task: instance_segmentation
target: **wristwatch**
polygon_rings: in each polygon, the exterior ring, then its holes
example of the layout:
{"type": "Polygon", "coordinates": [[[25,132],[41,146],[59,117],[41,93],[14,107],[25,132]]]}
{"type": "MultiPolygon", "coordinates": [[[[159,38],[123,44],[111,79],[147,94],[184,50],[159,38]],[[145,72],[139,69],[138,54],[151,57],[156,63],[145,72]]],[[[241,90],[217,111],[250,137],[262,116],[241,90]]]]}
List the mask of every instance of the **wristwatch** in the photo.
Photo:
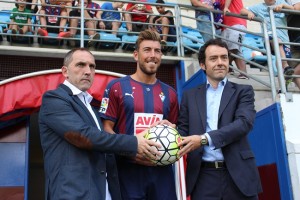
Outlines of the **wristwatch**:
{"type": "Polygon", "coordinates": [[[206,136],[205,135],[201,135],[200,138],[201,145],[208,145],[208,140],[206,136]]]}

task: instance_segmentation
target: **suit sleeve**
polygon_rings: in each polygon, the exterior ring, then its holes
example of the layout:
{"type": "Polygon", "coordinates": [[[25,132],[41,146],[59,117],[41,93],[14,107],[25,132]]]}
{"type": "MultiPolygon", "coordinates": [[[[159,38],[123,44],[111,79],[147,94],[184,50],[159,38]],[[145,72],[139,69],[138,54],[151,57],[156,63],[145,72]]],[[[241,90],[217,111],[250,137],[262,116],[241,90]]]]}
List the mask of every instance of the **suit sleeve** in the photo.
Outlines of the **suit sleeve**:
{"type": "Polygon", "coordinates": [[[213,130],[208,133],[212,139],[213,143],[216,148],[221,148],[227,145],[239,140],[247,135],[251,130],[253,126],[256,114],[254,107],[254,92],[252,86],[239,86],[241,87],[235,96],[230,102],[224,111],[219,121],[219,126],[218,130],[213,130]]]}
{"type": "Polygon", "coordinates": [[[136,137],[129,137],[125,135],[117,134],[110,134],[100,130],[89,121],[88,115],[85,110],[76,103],[70,96],[64,97],[56,92],[48,92],[44,95],[40,113],[39,121],[40,123],[40,129],[44,131],[40,134],[54,134],[66,140],[72,144],[80,148],[94,149],[99,151],[116,153],[130,156],[135,155],[137,151],[137,141],[136,137]]]}

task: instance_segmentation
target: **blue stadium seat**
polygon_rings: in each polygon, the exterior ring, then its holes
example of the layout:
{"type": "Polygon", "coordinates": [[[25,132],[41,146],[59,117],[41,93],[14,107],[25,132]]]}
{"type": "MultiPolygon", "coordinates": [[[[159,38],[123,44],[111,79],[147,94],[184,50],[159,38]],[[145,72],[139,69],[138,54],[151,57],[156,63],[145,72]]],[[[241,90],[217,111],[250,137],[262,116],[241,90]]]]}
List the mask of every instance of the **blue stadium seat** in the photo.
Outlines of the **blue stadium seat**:
{"type": "MultiPolygon", "coordinates": [[[[264,66],[267,66],[267,56],[265,55],[253,55],[254,50],[243,46],[242,49],[243,57],[248,60],[252,61],[264,66]]],[[[249,46],[257,48],[261,50],[266,50],[265,47],[263,39],[261,37],[250,34],[246,34],[243,41],[243,44],[249,45],[249,46]]],[[[277,77],[277,72],[275,56],[272,55],[272,64],[275,77],[276,75],[277,77]]],[[[256,66],[250,65],[250,67],[256,68],[256,66]]]]}
{"type": "MultiPolygon", "coordinates": [[[[195,49],[196,52],[192,51],[192,50],[185,47],[184,49],[184,53],[186,54],[190,54],[198,52],[201,47],[204,43],[203,39],[200,33],[199,33],[195,31],[187,31],[187,32],[182,39],[183,43],[183,45],[193,49],[195,49]]],[[[175,46],[177,46],[177,42],[176,41],[175,46]]]]}
{"type": "MultiPolygon", "coordinates": [[[[73,37],[77,40],[73,40],[71,41],[74,41],[75,45],[75,47],[80,47],[80,41],[81,35],[79,34],[77,34],[73,37]]],[[[89,36],[88,35],[84,35],[84,46],[87,47],[88,39],[89,41],[89,36]]],[[[67,40],[67,45],[71,46],[70,45],[70,42],[71,40],[67,40]]]]}
{"type": "Polygon", "coordinates": [[[7,22],[8,24],[10,21],[10,11],[8,10],[1,10],[0,13],[0,26],[4,29],[8,28],[7,22]]]}
{"type": "Polygon", "coordinates": [[[101,40],[97,46],[97,48],[105,48],[114,49],[118,48],[121,43],[121,39],[118,37],[116,35],[104,32],[100,32],[99,35],[100,33],[100,40],[101,40]],[[103,42],[105,41],[109,41],[110,42],[103,42]],[[104,41],[102,41],[103,39],[104,41]]]}
{"type": "Polygon", "coordinates": [[[0,27],[0,41],[3,41],[3,36],[2,38],[3,30],[2,26],[0,26],[0,27]]]}
{"type": "Polygon", "coordinates": [[[127,50],[135,50],[135,43],[138,37],[137,35],[126,35],[122,36],[122,49],[127,50]]]}
{"type": "Polygon", "coordinates": [[[38,38],[38,43],[42,45],[51,45],[60,46],[64,44],[64,40],[62,39],[59,40],[57,39],[58,35],[57,33],[48,33],[48,35],[49,37],[53,37],[55,38],[38,38]]]}
{"type": "Polygon", "coordinates": [[[8,30],[7,33],[7,41],[12,42],[23,44],[32,44],[33,42],[33,37],[26,37],[29,36],[33,36],[33,33],[32,32],[28,32],[25,34],[26,36],[19,35],[15,37],[9,34],[12,34],[12,30],[8,30]]]}

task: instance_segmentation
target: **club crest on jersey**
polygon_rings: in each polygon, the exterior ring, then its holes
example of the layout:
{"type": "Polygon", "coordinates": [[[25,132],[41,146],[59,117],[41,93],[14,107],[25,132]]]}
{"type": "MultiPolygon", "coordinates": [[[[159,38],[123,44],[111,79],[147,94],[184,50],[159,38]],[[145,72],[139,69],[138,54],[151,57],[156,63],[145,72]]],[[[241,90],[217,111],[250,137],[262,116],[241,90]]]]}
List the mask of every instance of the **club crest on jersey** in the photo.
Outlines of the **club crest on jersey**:
{"type": "Polygon", "coordinates": [[[100,110],[99,108],[99,112],[104,113],[105,114],[107,110],[109,101],[109,98],[102,98],[100,110]]]}
{"type": "Polygon", "coordinates": [[[165,98],[166,98],[163,92],[162,91],[159,95],[162,102],[164,102],[165,98]]]}
{"type": "Polygon", "coordinates": [[[138,134],[144,131],[144,130],[148,128],[154,123],[163,119],[163,114],[151,113],[134,113],[134,133],[137,134],[138,134]]]}

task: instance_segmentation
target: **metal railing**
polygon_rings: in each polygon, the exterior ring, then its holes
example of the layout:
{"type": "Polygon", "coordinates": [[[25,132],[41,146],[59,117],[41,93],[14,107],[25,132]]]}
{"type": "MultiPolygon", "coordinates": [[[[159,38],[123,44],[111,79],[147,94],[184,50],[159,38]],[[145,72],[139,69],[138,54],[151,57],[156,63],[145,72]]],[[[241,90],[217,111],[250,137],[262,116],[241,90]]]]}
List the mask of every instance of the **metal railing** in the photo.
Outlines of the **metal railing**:
{"type": "MultiPolygon", "coordinates": [[[[217,23],[212,20],[202,22],[211,24],[212,31],[199,30],[194,26],[197,21],[202,21],[189,14],[185,14],[186,11],[194,13],[196,10],[209,12],[212,19],[214,14],[222,13],[221,11],[204,9],[186,5],[184,4],[160,4],[139,2],[139,3],[152,5],[154,10],[156,6],[162,6],[173,11],[174,25],[176,26],[168,25],[167,26],[176,28],[176,36],[168,35],[168,37],[176,37],[177,41],[174,43],[166,43],[170,54],[179,57],[185,57],[187,53],[198,53],[199,49],[205,42],[199,37],[188,34],[190,32],[183,32],[187,29],[191,32],[203,34],[211,34],[213,38],[220,38],[229,42],[232,42],[254,51],[258,51],[267,57],[266,65],[260,64],[248,58],[245,58],[235,54],[231,54],[234,58],[238,58],[244,60],[248,64],[269,72],[269,81],[265,81],[258,77],[250,74],[245,74],[250,78],[270,88],[272,94],[272,98],[275,103],[276,100],[277,90],[275,82],[269,37],[265,20],[264,19],[254,18],[253,21],[258,22],[262,28],[260,33],[246,30],[243,30],[217,23]],[[217,34],[216,32],[215,24],[223,28],[232,29],[262,38],[265,44],[265,49],[255,48],[257,47],[231,41],[217,34]],[[186,43],[186,40],[190,41],[195,44],[194,46],[186,43]]],[[[110,34],[111,30],[88,29],[84,27],[84,20],[93,20],[98,23],[100,19],[88,19],[82,16],[78,18],[81,22],[81,27],[72,27],[73,29],[80,30],[80,37],[72,38],[62,38],[63,40],[70,41],[79,41],[82,48],[89,39],[84,37],[84,32],[87,30],[93,30],[99,32],[110,34]]],[[[275,48],[280,44],[277,39],[276,31],[272,31],[274,46],[275,58],[277,63],[278,77],[281,92],[285,94],[287,93],[284,82],[284,78],[281,66],[281,59],[278,48],[275,48]]],[[[56,37],[46,36],[41,36],[37,35],[37,29],[41,27],[41,24],[35,23],[29,24],[33,29],[35,33],[21,36],[34,39],[57,39],[56,37]]],[[[121,23],[123,23],[117,32],[117,36],[121,38],[129,33],[123,25],[129,22],[122,18],[121,23]]],[[[129,42],[120,40],[116,41],[111,41],[100,39],[96,42],[115,43],[120,45],[127,44],[134,45],[134,41],[129,42]]],[[[272,22],[274,19],[273,10],[269,9],[273,30],[276,30],[276,26],[272,22]]],[[[245,19],[247,17],[230,13],[226,13],[226,15],[245,19]]],[[[0,36],[5,37],[18,36],[20,35],[14,34],[0,33],[0,36]]],[[[110,12],[119,12],[122,16],[126,13],[134,13],[121,10],[110,12]]],[[[14,4],[18,2],[6,0],[0,0],[0,2],[12,3],[14,4]]],[[[10,22],[0,21],[0,24],[8,26],[10,22]]],[[[242,71],[232,65],[231,67],[236,71],[241,73],[242,71]]],[[[53,28],[63,28],[67,29],[71,27],[50,26],[53,28]]],[[[41,15],[38,13],[31,14],[38,19],[41,15]]],[[[283,10],[283,12],[291,12],[299,14],[300,12],[294,11],[283,10]]],[[[277,27],[280,28],[299,30],[299,28],[277,27]]],[[[6,11],[0,10],[0,15],[3,13],[11,13],[11,11],[6,11]]],[[[295,45],[300,46],[299,43],[284,43],[290,45],[295,45]]],[[[136,3],[136,1],[120,1],[126,3],[136,3]]],[[[149,16],[158,16],[158,14],[146,14],[149,16]]],[[[299,61],[300,59],[284,59],[289,60],[299,61]]],[[[82,13],[85,8],[83,6],[80,8],[82,13]]],[[[79,7],[74,7],[64,6],[67,8],[77,8],[79,7]]],[[[152,25],[151,23],[147,22],[143,24],[152,25]]],[[[41,8],[41,4],[34,4],[41,8]]],[[[68,17],[69,20],[77,17],[68,17]]],[[[133,32],[130,34],[138,34],[137,32],[133,32]]],[[[98,11],[104,11],[106,10],[98,9],[98,11]]],[[[130,22],[138,24],[139,22],[130,22]]],[[[31,5],[33,3],[25,3],[31,5]]],[[[60,18],[63,16],[58,16],[56,17],[60,18]]],[[[84,5],[82,0],[81,5],[84,5]]],[[[45,16],[52,16],[50,15],[42,15],[45,16]]]]}

